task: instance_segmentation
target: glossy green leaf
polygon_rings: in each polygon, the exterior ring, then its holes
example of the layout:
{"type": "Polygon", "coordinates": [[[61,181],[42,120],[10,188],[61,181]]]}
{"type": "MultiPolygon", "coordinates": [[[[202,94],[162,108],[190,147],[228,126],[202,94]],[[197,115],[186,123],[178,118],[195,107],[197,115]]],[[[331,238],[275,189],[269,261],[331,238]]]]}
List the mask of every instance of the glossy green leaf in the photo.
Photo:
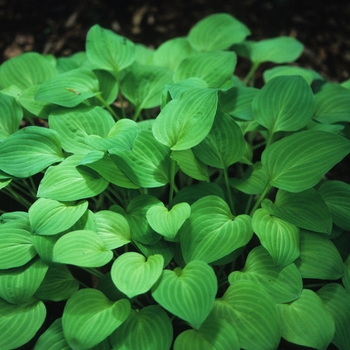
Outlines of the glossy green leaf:
{"type": "Polygon", "coordinates": [[[111,115],[100,107],[96,106],[97,107],[82,107],[68,111],[64,109],[52,112],[49,117],[49,122],[50,128],[56,131],[60,136],[62,144],[62,148],[67,152],[82,154],[86,154],[90,151],[95,149],[88,141],[88,137],[106,138],[109,132],[114,125],[114,121],[111,115]]]}
{"type": "Polygon", "coordinates": [[[230,284],[240,280],[249,280],[258,283],[264,287],[276,303],[287,303],[299,298],[303,287],[302,278],[295,264],[290,264],[284,267],[275,267],[273,260],[271,256],[263,246],[257,246],[250,251],[247,258],[244,268],[240,271],[234,271],[230,274],[228,279],[230,284]]]}
{"type": "Polygon", "coordinates": [[[336,280],[342,277],[344,273],[344,267],[343,262],[338,250],[332,241],[320,234],[313,233],[311,232],[301,231],[300,240],[300,257],[295,262],[303,278],[310,278],[328,280],[336,280]]]}
{"type": "Polygon", "coordinates": [[[262,203],[262,208],[266,209],[271,214],[291,223],[292,224],[304,229],[316,232],[331,234],[332,228],[332,219],[328,207],[320,194],[312,188],[298,193],[292,193],[282,190],[278,190],[274,203],[268,199],[264,199],[262,203]]]}
{"type": "Polygon", "coordinates": [[[180,231],[180,237],[181,247],[184,259],[187,263],[193,260],[201,260],[210,263],[223,257],[248,243],[252,236],[251,219],[248,215],[243,215],[233,216],[226,202],[219,197],[210,195],[203,197],[194,203],[191,208],[191,215],[182,227],[180,231]]]}
{"type": "Polygon", "coordinates": [[[0,142],[2,142],[9,136],[17,131],[20,125],[23,116],[23,112],[20,106],[14,98],[0,93],[0,142]]]}
{"type": "Polygon", "coordinates": [[[59,136],[54,130],[35,126],[28,126],[17,131],[3,141],[0,145],[0,151],[1,155],[0,160],[0,169],[5,172],[16,177],[22,178],[31,176],[39,172],[54,163],[62,161],[64,158],[61,148],[59,136]]]}
{"type": "Polygon", "coordinates": [[[169,102],[162,110],[154,122],[152,130],[155,137],[158,141],[174,150],[185,150],[193,147],[200,143],[206,136],[209,132],[213,124],[215,116],[217,104],[217,90],[208,89],[194,89],[169,102]]]}
{"type": "Polygon", "coordinates": [[[117,80],[113,73],[109,72],[105,70],[96,70],[98,69],[94,70],[93,71],[98,80],[99,90],[101,93],[102,100],[100,99],[98,95],[97,98],[92,102],[97,103],[101,103],[98,105],[105,107],[105,105],[102,101],[103,101],[104,101],[109,105],[111,105],[116,99],[118,94],[119,88],[117,80]]]}
{"type": "Polygon", "coordinates": [[[40,84],[35,95],[35,100],[47,102],[66,107],[74,107],[99,93],[99,89],[98,80],[95,74],[90,70],[83,68],[77,68],[79,69],[72,70],[54,77],[40,84]]]}
{"type": "Polygon", "coordinates": [[[272,133],[279,131],[296,131],[301,129],[309,123],[312,117],[314,109],[314,98],[311,88],[303,78],[299,76],[280,76],[272,79],[257,93],[252,103],[254,116],[255,120],[265,127],[272,133]]]}
{"type": "Polygon", "coordinates": [[[181,203],[178,203],[169,210],[164,206],[157,205],[149,208],[146,214],[147,221],[154,230],[158,233],[171,240],[174,239],[181,227],[191,214],[191,208],[189,204],[185,202],[181,203]]]}
{"type": "Polygon", "coordinates": [[[7,223],[0,225],[0,269],[7,269],[22,266],[32,259],[37,253],[32,242],[29,223],[27,219],[20,219],[7,222],[7,223]]]}
{"type": "MultiPolygon", "coordinates": [[[[269,69],[265,70],[263,74],[264,80],[266,84],[268,82],[275,77],[280,76],[285,76],[296,75],[300,76],[305,79],[306,82],[310,85],[315,78],[315,74],[316,73],[311,70],[296,66],[279,66],[269,69]]],[[[320,80],[324,79],[320,76],[318,76],[320,80]]]]}
{"type": "Polygon", "coordinates": [[[196,48],[199,51],[203,51],[222,50],[227,49],[232,45],[243,41],[247,36],[251,34],[250,30],[241,22],[231,15],[223,13],[216,13],[208,16],[196,23],[189,32],[188,39],[192,46],[196,48]]]}
{"type": "Polygon", "coordinates": [[[147,46],[140,43],[136,43],[135,46],[135,61],[141,64],[147,65],[151,65],[154,63],[153,60],[155,50],[147,46]]]}
{"type": "Polygon", "coordinates": [[[23,90],[30,86],[38,84],[48,79],[56,74],[55,68],[44,56],[34,52],[28,52],[15,57],[3,63],[0,67],[0,86],[4,87],[8,87],[12,85],[15,85],[23,90]]]}
{"type": "Polygon", "coordinates": [[[113,349],[120,350],[127,350],[131,349],[136,350],[169,350],[172,342],[173,334],[172,323],[166,312],[156,305],[151,305],[138,310],[132,310],[127,320],[119,327],[114,331],[110,337],[110,341],[113,349]]]}
{"type": "Polygon", "coordinates": [[[323,303],[320,297],[314,292],[308,289],[304,289],[299,299],[291,303],[285,304],[278,304],[277,307],[282,328],[282,337],[292,343],[318,349],[326,349],[332,340],[335,332],[335,324],[331,315],[323,303]]]}
{"type": "Polygon", "coordinates": [[[106,249],[115,249],[129,243],[131,240],[130,232],[130,228],[127,220],[122,215],[109,210],[104,210],[95,213],[96,225],[96,230],[99,235],[103,241],[106,249]]]}
{"type": "Polygon", "coordinates": [[[51,166],[46,172],[39,186],[37,196],[45,198],[54,199],[60,201],[72,201],[92,197],[98,195],[106,189],[108,185],[107,181],[92,170],[86,167],[78,167],[78,165],[83,156],[78,154],[70,156],[57,166],[51,166]]]}
{"type": "Polygon", "coordinates": [[[188,57],[182,61],[176,70],[173,78],[175,83],[177,83],[189,78],[195,77],[201,79],[208,84],[208,87],[215,88],[219,88],[231,79],[237,60],[235,53],[226,51],[213,51],[209,52],[206,52],[194,54],[188,57]]]}
{"type": "Polygon", "coordinates": [[[217,306],[226,320],[233,325],[238,336],[240,347],[247,350],[264,349],[277,349],[281,335],[280,323],[275,303],[265,289],[257,283],[249,281],[236,281],[228,288],[222,298],[218,299],[217,306]]]}
{"type": "Polygon", "coordinates": [[[50,199],[40,198],[32,204],[28,211],[33,234],[44,235],[53,235],[63,231],[69,228],[84,214],[88,206],[88,201],[82,201],[77,203],[67,202],[61,202],[50,199]]]}
{"type": "Polygon", "coordinates": [[[67,266],[59,264],[49,267],[44,279],[35,293],[35,297],[36,297],[42,300],[58,301],[65,300],[72,296],[79,288],[79,283],[73,276],[67,266]]]}
{"type": "Polygon", "coordinates": [[[203,141],[193,148],[194,153],[204,164],[221,169],[226,169],[231,165],[239,161],[243,155],[245,150],[245,141],[241,129],[233,119],[228,115],[218,111],[215,117],[214,122],[210,131],[203,141]]]}
{"type": "Polygon", "coordinates": [[[252,227],[259,239],[262,245],[270,254],[274,262],[275,267],[284,267],[291,263],[300,255],[299,246],[299,228],[288,222],[274,216],[270,216],[269,212],[264,209],[258,209],[253,213],[252,223],[252,227]]]}
{"type": "Polygon", "coordinates": [[[164,259],[162,255],[158,254],[149,256],[147,260],[143,255],[135,252],[126,252],[117,258],[112,265],[111,274],[112,279],[117,288],[130,298],[147,292],[156,282],[159,278],[163,270],[163,265],[164,259]]]}
{"type": "Polygon", "coordinates": [[[0,298],[0,349],[16,349],[25,344],[34,337],[37,332],[44,322],[46,315],[46,309],[44,303],[32,297],[29,301],[16,305],[10,304],[0,298]]]}
{"type": "Polygon", "coordinates": [[[119,168],[129,177],[132,182],[142,187],[149,188],[160,187],[170,182],[170,170],[171,166],[170,153],[170,149],[157,141],[151,133],[146,131],[142,131],[137,136],[132,150],[124,151],[118,150],[114,148],[110,150],[113,160],[117,163],[119,168]]]}
{"type": "Polygon", "coordinates": [[[197,51],[195,51],[187,39],[179,37],[179,38],[170,39],[161,44],[154,53],[153,58],[153,63],[158,66],[166,67],[173,71],[177,69],[177,68],[184,59],[197,51]]]}
{"type": "Polygon", "coordinates": [[[138,112],[142,109],[153,108],[161,104],[160,96],[165,87],[165,85],[173,82],[172,77],[174,73],[167,68],[148,65],[147,66],[134,63],[128,73],[123,78],[121,85],[122,94],[136,107],[136,111],[138,112]]]}
{"type": "Polygon", "coordinates": [[[64,335],[69,345],[74,349],[89,349],[101,342],[106,338],[118,327],[126,320],[130,312],[130,304],[128,300],[124,299],[114,302],[106,298],[103,293],[95,289],[86,288],[76,292],[68,301],[65,307],[62,318],[62,324],[64,335]]]}
{"type": "Polygon", "coordinates": [[[338,84],[333,83],[331,84],[326,84],[315,96],[315,106],[314,119],[322,123],[329,124],[337,123],[342,122],[350,122],[350,90],[338,84]]]}
{"type": "Polygon", "coordinates": [[[350,347],[350,320],[349,316],[350,312],[350,294],[339,284],[335,283],[331,283],[326,285],[317,291],[318,296],[322,299],[322,301],[332,316],[334,320],[335,324],[335,333],[333,338],[332,343],[336,345],[338,349],[346,349],[350,347]]]}
{"type": "Polygon", "coordinates": [[[62,234],[50,235],[34,235],[33,233],[31,237],[33,245],[37,253],[40,257],[46,264],[51,265],[53,261],[53,250],[54,246],[57,241],[61,236],[63,233],[62,234]]]}
{"type": "Polygon", "coordinates": [[[350,231],[350,185],[344,182],[334,180],[332,181],[327,181],[322,184],[318,190],[318,191],[326,203],[328,207],[332,217],[334,223],[341,228],[347,231],[350,231]]]}
{"type": "Polygon", "coordinates": [[[101,291],[109,300],[114,301],[127,298],[126,295],[119,290],[117,288],[113,282],[112,280],[110,271],[109,271],[99,278],[97,286],[97,289],[101,291]]]}
{"type": "Polygon", "coordinates": [[[152,288],[152,297],[164,308],[175,315],[188,322],[193,328],[198,329],[209,314],[213,306],[215,297],[217,290],[217,282],[215,274],[212,268],[203,261],[191,261],[182,269],[178,266],[174,271],[168,270],[164,270],[159,280],[152,288]]]}
{"type": "Polygon", "coordinates": [[[75,230],[60,237],[54,247],[53,256],[53,261],[62,264],[68,264],[85,267],[99,267],[108,263],[113,258],[113,252],[106,249],[102,240],[96,232],[88,230],[75,230]]]}
{"type": "Polygon", "coordinates": [[[56,69],[58,73],[59,74],[81,67],[82,65],[86,60],[86,53],[82,51],[73,54],[69,56],[59,57],[56,60],[56,69]]]}
{"type": "Polygon", "coordinates": [[[96,67],[114,72],[116,75],[123,69],[132,64],[135,59],[135,48],[133,43],[129,40],[107,29],[105,29],[96,24],[90,28],[87,34],[86,43],[86,54],[88,58],[96,67]]]}
{"type": "Polygon", "coordinates": [[[278,188],[291,192],[300,192],[314,186],[321,180],[322,176],[350,152],[350,141],[338,135],[322,131],[310,130],[308,131],[302,131],[286,137],[274,143],[265,150],[262,155],[262,163],[269,176],[271,185],[278,188]]]}

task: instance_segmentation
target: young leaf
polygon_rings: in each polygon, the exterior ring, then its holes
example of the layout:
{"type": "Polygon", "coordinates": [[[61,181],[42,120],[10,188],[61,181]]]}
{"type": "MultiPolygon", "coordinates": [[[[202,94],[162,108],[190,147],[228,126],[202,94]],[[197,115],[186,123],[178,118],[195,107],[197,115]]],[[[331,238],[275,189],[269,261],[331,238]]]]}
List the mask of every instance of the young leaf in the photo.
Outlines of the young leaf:
{"type": "Polygon", "coordinates": [[[270,215],[268,211],[264,209],[258,209],[253,213],[252,223],[252,227],[259,239],[262,245],[270,254],[274,262],[275,267],[284,267],[291,263],[300,255],[299,246],[299,228],[286,221],[270,215]]]}
{"type": "Polygon", "coordinates": [[[311,130],[299,132],[286,137],[274,143],[265,150],[262,155],[262,163],[269,176],[270,184],[275,187],[291,192],[300,192],[314,186],[321,180],[322,176],[350,152],[350,141],[338,135],[322,131],[311,130]]]}
{"type": "Polygon", "coordinates": [[[191,215],[182,227],[180,231],[180,239],[182,252],[185,262],[189,262],[195,260],[202,260],[208,263],[213,262],[225,256],[248,243],[252,236],[251,219],[249,215],[243,215],[233,216],[226,202],[218,196],[205,196],[193,204],[191,208],[191,215]]]}
{"type": "Polygon", "coordinates": [[[88,206],[88,201],[83,201],[79,203],[61,202],[54,200],[42,198],[39,198],[28,210],[31,226],[33,234],[44,235],[53,235],[63,231],[71,227],[85,212],[88,206]]]}
{"type": "Polygon", "coordinates": [[[328,207],[320,194],[312,188],[298,193],[292,193],[282,190],[277,191],[275,202],[273,203],[268,199],[264,199],[262,203],[262,208],[266,209],[271,214],[291,223],[292,224],[304,229],[316,232],[331,234],[332,228],[332,219],[328,207]]]}
{"type": "Polygon", "coordinates": [[[314,109],[314,98],[311,88],[303,78],[299,76],[280,76],[271,80],[258,92],[253,100],[253,107],[254,119],[269,130],[271,134],[280,131],[296,131],[301,129],[309,123],[312,117],[314,109]]]}
{"type": "Polygon", "coordinates": [[[53,199],[59,201],[72,201],[92,197],[97,195],[104,191],[108,187],[108,182],[94,171],[86,167],[78,167],[79,163],[83,156],[80,154],[70,156],[57,166],[51,167],[47,170],[43,178],[40,183],[37,194],[38,197],[53,199]]]}
{"type": "Polygon", "coordinates": [[[114,262],[111,269],[111,276],[114,283],[118,289],[130,298],[147,292],[157,281],[162,273],[164,260],[163,256],[159,254],[149,256],[147,260],[143,255],[135,252],[126,252],[118,257],[114,262]]]}
{"type": "Polygon", "coordinates": [[[247,36],[251,34],[250,30],[242,23],[231,15],[223,13],[218,13],[208,16],[196,23],[189,32],[188,39],[192,46],[199,51],[204,51],[223,50],[227,49],[232,45],[243,41],[247,36]]]}
{"type": "Polygon", "coordinates": [[[152,296],[161,306],[175,315],[188,322],[193,328],[198,329],[209,314],[213,306],[216,293],[217,293],[217,282],[215,274],[209,265],[202,261],[192,261],[183,268],[177,267],[174,271],[164,270],[159,280],[152,288],[152,296]]]}
{"type": "Polygon", "coordinates": [[[59,162],[63,160],[64,156],[62,152],[59,136],[54,130],[35,126],[31,126],[20,129],[5,139],[0,145],[0,151],[1,155],[0,160],[0,169],[5,172],[13,176],[22,178],[31,176],[39,172],[55,162],[59,162]]]}
{"type": "Polygon", "coordinates": [[[16,304],[10,304],[0,298],[0,349],[16,349],[27,343],[28,341],[32,339],[44,322],[46,315],[46,309],[44,303],[32,297],[30,300],[24,303],[16,304]]]}
{"type": "Polygon", "coordinates": [[[96,24],[90,28],[87,34],[86,43],[86,54],[88,58],[96,67],[110,71],[112,71],[117,76],[120,71],[132,64],[135,59],[135,48],[133,43],[129,40],[107,29],[105,29],[96,24]]]}
{"type": "Polygon", "coordinates": [[[103,293],[95,289],[83,289],[75,293],[68,301],[65,307],[62,318],[62,324],[64,335],[69,345],[74,349],[89,349],[101,342],[106,338],[127,319],[130,313],[130,304],[128,300],[122,299],[116,302],[113,302],[106,298],[103,293]]]}
{"type": "Polygon", "coordinates": [[[17,131],[20,125],[23,116],[23,112],[20,106],[17,102],[12,96],[8,96],[0,93],[0,142],[2,142],[9,136],[17,131]]]}
{"type": "Polygon", "coordinates": [[[152,130],[155,137],[159,142],[167,146],[173,150],[185,150],[193,147],[200,143],[206,136],[209,132],[213,124],[217,105],[217,90],[206,88],[201,89],[192,89],[186,93],[168,103],[162,110],[154,122],[152,130]]]}
{"type": "Polygon", "coordinates": [[[319,296],[311,290],[304,289],[299,299],[291,303],[285,304],[278,304],[277,307],[282,327],[282,337],[292,343],[317,349],[326,349],[332,340],[335,332],[335,326],[333,318],[322,302],[319,296]]]}
{"type": "Polygon", "coordinates": [[[127,320],[111,334],[110,339],[109,337],[113,349],[124,350],[130,349],[137,350],[143,350],[147,349],[151,350],[168,350],[171,346],[173,335],[172,323],[166,312],[156,305],[151,305],[138,310],[132,310],[127,320]]]}
{"type": "Polygon", "coordinates": [[[204,164],[221,169],[226,169],[231,165],[239,161],[245,152],[245,141],[241,129],[231,117],[219,111],[217,111],[212,128],[209,133],[204,139],[203,141],[193,148],[194,153],[204,164]],[[232,144],[234,141],[234,147],[232,144]]]}
{"type": "Polygon", "coordinates": [[[83,68],[78,68],[51,78],[39,85],[34,99],[37,100],[51,103],[66,107],[74,107],[99,93],[99,89],[98,80],[95,74],[90,70],[83,68]]]}
{"type": "Polygon", "coordinates": [[[62,264],[68,264],[85,267],[99,267],[108,263],[113,258],[113,252],[106,249],[101,238],[96,232],[88,230],[77,230],[68,233],[59,238],[54,247],[53,254],[53,261],[62,264]]]}

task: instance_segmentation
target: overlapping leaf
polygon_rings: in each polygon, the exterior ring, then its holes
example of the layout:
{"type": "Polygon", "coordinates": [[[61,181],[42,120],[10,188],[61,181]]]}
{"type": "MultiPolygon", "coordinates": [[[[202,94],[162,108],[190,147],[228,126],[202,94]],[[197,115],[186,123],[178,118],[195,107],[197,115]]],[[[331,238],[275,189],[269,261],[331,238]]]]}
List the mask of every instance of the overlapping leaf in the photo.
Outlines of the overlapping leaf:
{"type": "Polygon", "coordinates": [[[0,93],[0,143],[10,135],[17,131],[20,125],[23,116],[23,112],[20,106],[12,96],[8,96],[0,93]]]}

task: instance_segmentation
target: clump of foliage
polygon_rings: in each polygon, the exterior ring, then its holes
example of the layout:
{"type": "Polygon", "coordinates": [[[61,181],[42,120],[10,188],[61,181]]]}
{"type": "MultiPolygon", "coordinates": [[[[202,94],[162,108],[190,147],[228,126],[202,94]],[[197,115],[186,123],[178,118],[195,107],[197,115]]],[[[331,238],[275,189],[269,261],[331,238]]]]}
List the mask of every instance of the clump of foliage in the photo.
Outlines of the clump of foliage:
{"type": "Polygon", "coordinates": [[[0,186],[2,193],[16,199],[25,209],[8,213],[5,200],[1,202],[0,250],[0,349],[12,349],[31,342],[35,350],[60,349],[231,349],[277,349],[283,337],[288,342],[324,350],[331,342],[341,349],[350,349],[350,184],[328,178],[324,175],[349,153],[350,83],[337,84],[326,81],[314,71],[284,64],[296,61],[304,46],[292,37],[281,37],[254,42],[246,39],[251,33],[246,26],[228,14],[214,14],[197,23],[185,38],[174,38],[153,51],[96,25],[88,31],[85,52],[58,59],[32,52],[23,54],[0,65],[0,186]],[[255,71],[264,61],[279,64],[263,73],[265,85],[261,89],[253,87],[255,71]],[[244,80],[234,75],[238,55],[251,61],[251,69],[244,80]],[[63,304],[63,313],[54,319],[47,310],[63,304]]]}

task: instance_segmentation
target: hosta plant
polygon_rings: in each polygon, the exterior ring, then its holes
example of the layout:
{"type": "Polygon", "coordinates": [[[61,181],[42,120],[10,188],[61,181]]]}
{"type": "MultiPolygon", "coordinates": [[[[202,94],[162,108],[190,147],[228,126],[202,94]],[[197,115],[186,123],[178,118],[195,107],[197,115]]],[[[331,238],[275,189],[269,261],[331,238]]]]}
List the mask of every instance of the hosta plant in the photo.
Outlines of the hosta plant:
{"type": "Polygon", "coordinates": [[[198,22],[185,37],[170,39],[153,51],[96,25],[88,31],[85,51],[61,59],[29,51],[0,65],[0,174],[1,201],[0,234],[0,348],[65,349],[199,350],[270,349],[297,345],[324,350],[330,345],[345,350],[350,348],[350,186],[328,172],[349,153],[350,82],[336,83],[327,81],[314,71],[291,65],[302,53],[303,45],[292,37],[279,37],[256,42],[246,39],[251,33],[246,26],[229,14],[214,14],[198,22]],[[255,87],[254,78],[260,65],[267,62],[276,66],[263,72],[263,83],[255,87]],[[235,75],[237,58],[252,65],[246,76],[235,75]],[[19,203],[10,211],[11,198],[19,203]]]}

